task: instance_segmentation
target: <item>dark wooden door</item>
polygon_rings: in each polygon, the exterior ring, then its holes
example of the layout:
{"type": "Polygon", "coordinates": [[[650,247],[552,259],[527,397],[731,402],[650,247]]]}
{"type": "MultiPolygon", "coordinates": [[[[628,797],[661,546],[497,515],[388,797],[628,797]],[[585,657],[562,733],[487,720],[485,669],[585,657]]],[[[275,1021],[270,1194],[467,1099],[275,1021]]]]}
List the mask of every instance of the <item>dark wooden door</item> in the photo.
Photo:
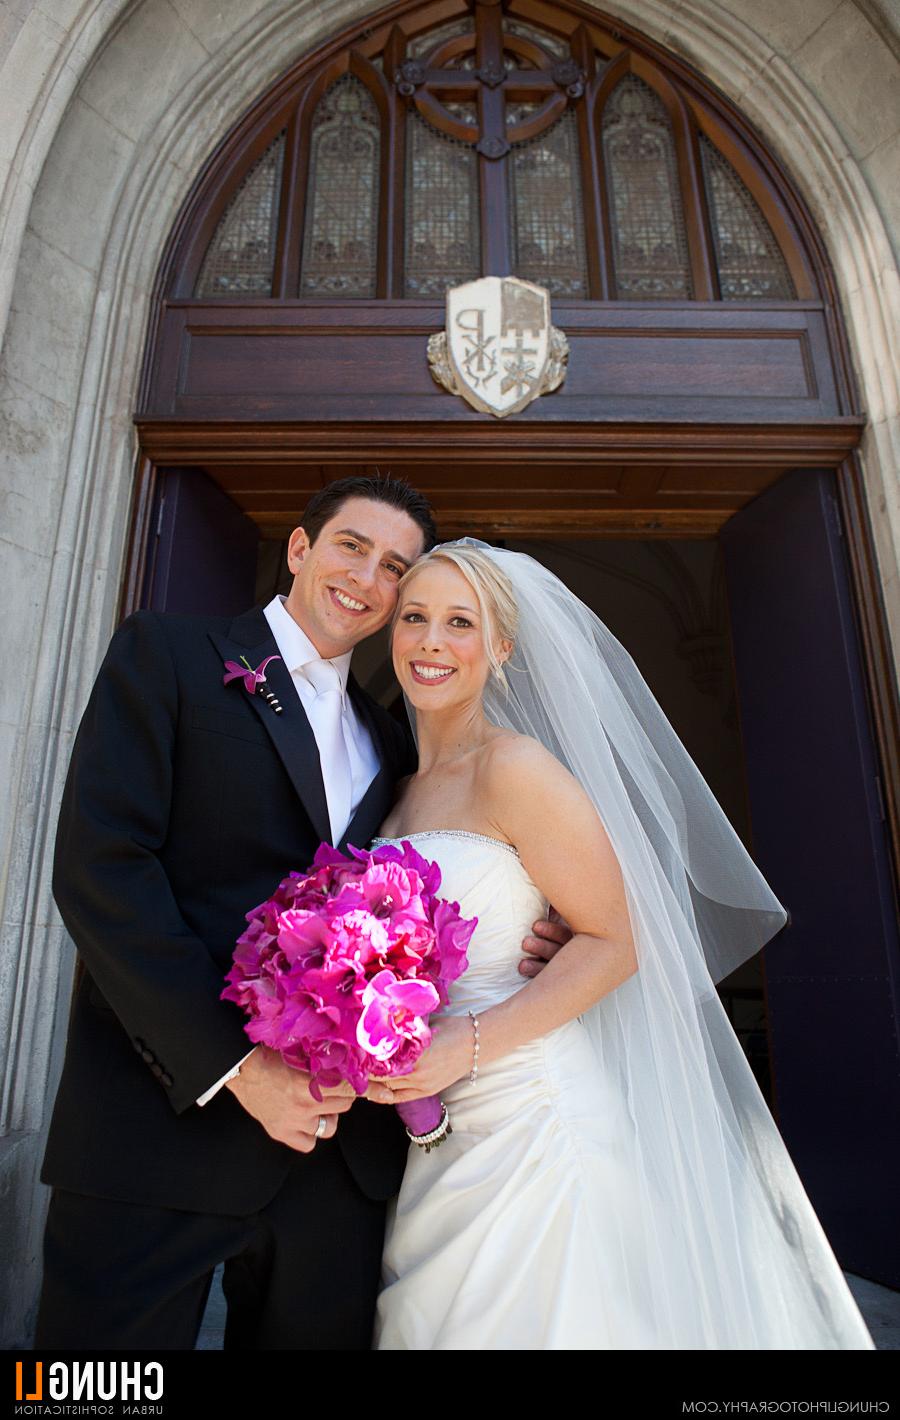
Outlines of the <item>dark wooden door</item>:
{"type": "Polygon", "coordinates": [[[237,615],[254,604],[259,533],[255,524],[202,470],[194,468],[165,468],[157,471],[146,575],[140,605],[148,609],[192,614],[237,615]]]}
{"type": "Polygon", "coordinates": [[[756,861],[791,914],[789,926],[763,951],[778,1124],[842,1267],[893,1286],[900,1282],[896,1220],[900,1183],[900,1052],[898,1048],[900,945],[877,764],[833,473],[806,469],[789,474],[729,520],[722,532],[756,861]]]}

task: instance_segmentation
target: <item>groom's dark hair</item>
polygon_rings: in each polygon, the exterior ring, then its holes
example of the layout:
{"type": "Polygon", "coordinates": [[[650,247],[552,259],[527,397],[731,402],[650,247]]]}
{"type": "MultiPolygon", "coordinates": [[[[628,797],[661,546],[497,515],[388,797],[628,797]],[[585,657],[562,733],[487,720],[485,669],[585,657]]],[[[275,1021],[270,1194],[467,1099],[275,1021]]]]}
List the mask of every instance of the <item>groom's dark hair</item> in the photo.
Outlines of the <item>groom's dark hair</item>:
{"type": "Polygon", "coordinates": [[[431,507],[425,496],[402,479],[378,473],[374,477],[350,476],[331,483],[313,495],[302,514],[301,523],[312,545],[323,527],[340,509],[348,499],[358,497],[383,502],[404,512],[421,528],[424,538],[424,553],[437,543],[437,532],[431,507]]]}

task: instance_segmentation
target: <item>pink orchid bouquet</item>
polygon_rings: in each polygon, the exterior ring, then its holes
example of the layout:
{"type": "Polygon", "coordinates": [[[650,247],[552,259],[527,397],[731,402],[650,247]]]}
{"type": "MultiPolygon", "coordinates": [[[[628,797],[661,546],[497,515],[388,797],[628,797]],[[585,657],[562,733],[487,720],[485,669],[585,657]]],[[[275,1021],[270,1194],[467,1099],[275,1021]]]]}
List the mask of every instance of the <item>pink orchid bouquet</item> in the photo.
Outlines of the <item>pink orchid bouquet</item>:
{"type": "MultiPolygon", "coordinates": [[[[448,1001],[448,987],[468,966],[466,950],[478,918],[462,919],[458,904],[438,897],[441,875],[438,864],[421,857],[407,840],[400,846],[386,843],[372,851],[348,847],[349,858],[322,843],[308,873],[291,872],[271,897],[245,915],[249,925],[238,940],[222,997],[243,1007],[250,1017],[244,1029],[251,1040],[278,1051],[288,1065],[309,1073],[311,1095],[321,1101],[321,1089],[348,1081],[359,1096],[366,1092],[369,1076],[408,1075],[430,1042],[429,1015],[448,1001]]],[[[430,1149],[450,1130],[446,1110],[437,1096],[396,1106],[411,1138],[430,1149]]]]}

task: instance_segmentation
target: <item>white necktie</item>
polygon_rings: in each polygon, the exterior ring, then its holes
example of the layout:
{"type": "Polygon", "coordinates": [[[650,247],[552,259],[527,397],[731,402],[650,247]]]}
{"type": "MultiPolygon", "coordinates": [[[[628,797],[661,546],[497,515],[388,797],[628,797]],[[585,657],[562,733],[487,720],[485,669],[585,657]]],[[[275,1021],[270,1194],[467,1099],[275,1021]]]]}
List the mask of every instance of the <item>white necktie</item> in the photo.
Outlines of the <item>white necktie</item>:
{"type": "Polygon", "coordinates": [[[343,729],[343,689],[340,675],[334,665],[324,660],[315,660],[302,666],[302,673],[316,690],[316,699],[312,708],[313,729],[320,753],[320,760],[332,832],[332,842],[335,846],[349,823],[352,804],[352,778],[350,760],[343,729]]]}

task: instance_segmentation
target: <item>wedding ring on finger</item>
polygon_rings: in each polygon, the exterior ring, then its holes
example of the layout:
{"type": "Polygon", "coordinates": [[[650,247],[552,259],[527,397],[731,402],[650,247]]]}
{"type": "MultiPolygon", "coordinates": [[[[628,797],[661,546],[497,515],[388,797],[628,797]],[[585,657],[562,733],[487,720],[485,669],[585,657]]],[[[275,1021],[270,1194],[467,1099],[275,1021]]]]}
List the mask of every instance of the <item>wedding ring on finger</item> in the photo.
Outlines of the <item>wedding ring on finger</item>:
{"type": "Polygon", "coordinates": [[[327,1127],[327,1117],[320,1114],[314,1137],[317,1139],[324,1137],[327,1127]]]}

